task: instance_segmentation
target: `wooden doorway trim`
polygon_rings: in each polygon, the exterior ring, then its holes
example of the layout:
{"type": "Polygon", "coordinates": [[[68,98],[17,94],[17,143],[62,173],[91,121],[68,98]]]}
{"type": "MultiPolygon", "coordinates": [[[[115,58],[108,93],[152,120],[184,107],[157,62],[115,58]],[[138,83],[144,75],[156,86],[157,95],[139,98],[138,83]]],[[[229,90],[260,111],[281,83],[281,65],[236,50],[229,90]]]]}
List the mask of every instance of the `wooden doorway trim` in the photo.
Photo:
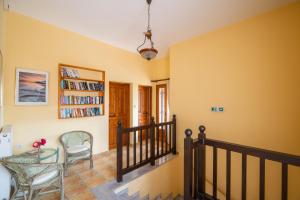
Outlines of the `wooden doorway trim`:
{"type": "MultiPolygon", "coordinates": [[[[139,126],[145,125],[149,125],[150,123],[151,118],[152,114],[152,88],[151,86],[147,86],[139,85],[138,90],[138,103],[139,101],[138,108],[138,122],[139,126]]],[[[142,140],[145,140],[146,138],[146,131],[142,131],[142,140]]]]}
{"type": "Polygon", "coordinates": [[[151,119],[152,113],[152,86],[139,85],[138,88],[138,99],[139,103],[138,108],[139,115],[138,117],[139,125],[144,125],[149,124],[151,119]],[[143,92],[148,93],[146,97],[147,99],[143,101],[147,101],[146,103],[146,107],[148,108],[141,108],[141,101],[142,103],[141,96],[141,92],[143,92]],[[141,118],[146,116],[140,116],[143,114],[147,115],[147,119],[148,118],[145,122],[145,120],[141,118]],[[147,113],[144,113],[145,111],[147,113]],[[140,110],[142,109],[143,111],[140,110]],[[141,113],[142,111],[143,113],[141,113]],[[141,91],[142,90],[144,91],[141,91]]]}
{"type": "MultiPolygon", "coordinates": [[[[110,150],[116,148],[117,132],[117,125],[119,120],[121,120],[123,128],[124,127],[129,127],[130,125],[130,112],[131,108],[130,103],[130,85],[129,83],[109,82],[109,148],[110,150]]],[[[124,144],[127,144],[126,137],[123,138],[124,144]]]]}
{"type": "Polygon", "coordinates": [[[165,90],[164,106],[165,113],[164,114],[165,121],[167,121],[167,106],[168,100],[167,102],[168,95],[167,84],[159,84],[157,85],[156,86],[156,121],[158,124],[159,120],[159,90],[160,88],[164,88],[165,90]]]}

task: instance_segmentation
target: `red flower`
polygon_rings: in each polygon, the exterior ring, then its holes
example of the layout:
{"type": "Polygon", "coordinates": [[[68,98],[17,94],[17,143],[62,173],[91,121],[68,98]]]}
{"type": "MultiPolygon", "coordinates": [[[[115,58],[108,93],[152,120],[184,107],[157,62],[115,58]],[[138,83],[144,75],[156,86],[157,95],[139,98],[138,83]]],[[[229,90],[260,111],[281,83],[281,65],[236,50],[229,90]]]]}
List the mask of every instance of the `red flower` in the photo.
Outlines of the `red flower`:
{"type": "Polygon", "coordinates": [[[42,144],[40,145],[45,145],[46,143],[46,139],[42,138],[40,143],[42,144]]]}
{"type": "Polygon", "coordinates": [[[32,146],[35,148],[39,148],[40,146],[40,142],[36,142],[38,141],[34,142],[32,146]]]}

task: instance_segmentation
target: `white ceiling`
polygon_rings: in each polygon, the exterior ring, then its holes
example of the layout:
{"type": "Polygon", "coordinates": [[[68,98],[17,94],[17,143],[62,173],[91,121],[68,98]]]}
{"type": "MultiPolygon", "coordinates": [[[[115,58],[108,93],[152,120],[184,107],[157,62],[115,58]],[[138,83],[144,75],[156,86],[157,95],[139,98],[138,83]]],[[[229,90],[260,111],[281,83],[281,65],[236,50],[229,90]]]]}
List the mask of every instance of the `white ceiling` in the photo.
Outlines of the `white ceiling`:
{"type": "MultiPolygon", "coordinates": [[[[143,33],[146,28],[146,14],[147,8],[145,0],[8,0],[11,10],[37,19],[72,31],[136,53],[136,48],[143,40],[143,33]]],[[[254,16],[285,4],[296,1],[294,0],[153,0],[151,10],[151,24],[154,36],[155,47],[159,50],[160,57],[166,55],[169,46],[175,43],[189,38],[193,36],[205,33],[252,16],[254,16]]]]}

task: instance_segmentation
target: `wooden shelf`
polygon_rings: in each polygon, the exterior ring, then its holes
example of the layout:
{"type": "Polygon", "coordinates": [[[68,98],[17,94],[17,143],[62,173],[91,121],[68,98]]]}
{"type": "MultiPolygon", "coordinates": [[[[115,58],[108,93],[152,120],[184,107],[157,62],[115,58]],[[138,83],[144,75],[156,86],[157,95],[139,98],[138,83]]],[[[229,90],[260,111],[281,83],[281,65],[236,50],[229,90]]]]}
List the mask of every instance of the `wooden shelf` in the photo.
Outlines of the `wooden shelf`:
{"type": "Polygon", "coordinates": [[[59,64],[58,67],[58,118],[61,119],[83,118],[90,117],[94,117],[103,116],[105,113],[105,102],[98,104],[61,104],[61,97],[65,96],[69,96],[69,92],[76,92],[76,96],[83,97],[89,96],[94,97],[103,97],[103,100],[105,95],[105,91],[94,90],[83,90],[69,89],[65,89],[61,88],[61,82],[64,81],[75,81],[100,83],[103,84],[104,90],[105,90],[105,71],[90,68],[71,65],[65,64],[59,64]],[[69,111],[77,113],[72,109],[84,109],[86,108],[91,109],[94,107],[100,110],[96,111],[97,112],[101,111],[99,115],[89,116],[82,116],[62,118],[61,115],[65,115],[65,113],[60,113],[66,111],[63,109],[69,109],[69,111]],[[80,78],[68,77],[63,77],[61,73],[62,69],[69,70],[77,70],[78,75],[79,73],[80,78]],[[65,92],[68,92],[67,95],[65,95],[65,92]],[[96,78],[99,77],[99,79],[96,78]]]}
{"type": "Polygon", "coordinates": [[[97,72],[101,72],[105,74],[105,71],[92,68],[84,67],[80,66],[76,66],[67,64],[61,64],[63,63],[59,64],[59,67],[62,68],[64,67],[77,69],[84,70],[92,71],[97,72]]]}
{"type": "Polygon", "coordinates": [[[102,80],[88,79],[82,78],[78,78],[66,77],[62,77],[61,80],[69,80],[82,81],[97,82],[104,83],[104,81],[102,80]]]}

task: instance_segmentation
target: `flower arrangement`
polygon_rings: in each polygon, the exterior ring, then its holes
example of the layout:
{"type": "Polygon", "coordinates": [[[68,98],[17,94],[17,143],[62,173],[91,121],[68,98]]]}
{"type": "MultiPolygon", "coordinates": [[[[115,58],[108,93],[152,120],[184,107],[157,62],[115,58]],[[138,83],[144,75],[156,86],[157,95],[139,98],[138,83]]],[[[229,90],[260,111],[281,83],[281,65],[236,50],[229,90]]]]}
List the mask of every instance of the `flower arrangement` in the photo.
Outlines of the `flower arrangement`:
{"type": "Polygon", "coordinates": [[[46,143],[46,139],[42,138],[42,139],[39,140],[41,141],[35,141],[32,146],[37,149],[38,149],[39,152],[42,145],[43,147],[46,143]]]}

